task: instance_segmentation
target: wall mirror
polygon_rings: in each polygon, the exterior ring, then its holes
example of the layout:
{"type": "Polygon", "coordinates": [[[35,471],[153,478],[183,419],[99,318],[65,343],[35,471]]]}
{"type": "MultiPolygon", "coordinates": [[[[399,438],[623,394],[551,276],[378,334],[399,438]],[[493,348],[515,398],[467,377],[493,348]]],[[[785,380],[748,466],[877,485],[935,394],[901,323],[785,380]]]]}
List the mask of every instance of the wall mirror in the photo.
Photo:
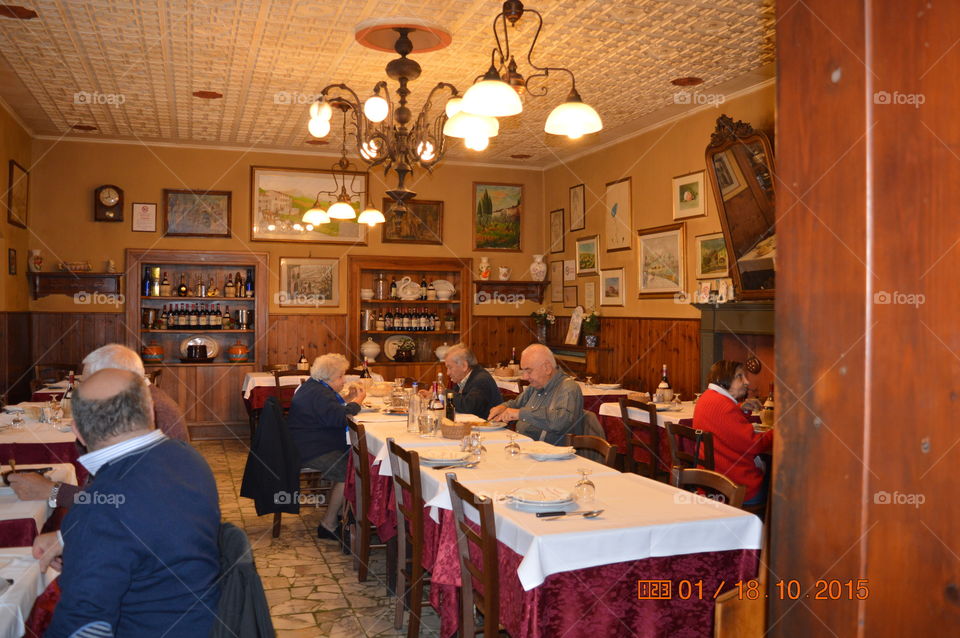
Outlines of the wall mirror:
{"type": "Polygon", "coordinates": [[[775,229],[774,159],[770,140],[763,132],[754,130],[750,124],[720,115],[706,151],[706,165],[717,205],[726,245],[730,270],[739,299],[770,299],[774,297],[776,244],[775,229]]]}

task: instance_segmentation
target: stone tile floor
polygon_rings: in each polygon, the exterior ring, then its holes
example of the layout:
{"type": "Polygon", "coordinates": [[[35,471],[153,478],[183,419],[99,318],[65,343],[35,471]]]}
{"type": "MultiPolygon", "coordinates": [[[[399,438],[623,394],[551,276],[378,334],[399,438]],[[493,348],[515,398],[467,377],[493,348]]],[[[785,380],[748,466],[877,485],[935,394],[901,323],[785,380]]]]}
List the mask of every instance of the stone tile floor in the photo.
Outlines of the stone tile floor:
{"type": "MultiPolygon", "coordinates": [[[[299,516],[285,514],[282,519],[282,528],[278,538],[272,538],[272,515],[257,517],[252,500],[238,496],[247,455],[247,446],[241,441],[209,441],[193,443],[210,464],[217,481],[222,517],[245,530],[253,547],[256,564],[264,586],[278,638],[291,638],[327,636],[335,638],[406,636],[406,625],[401,632],[393,628],[395,599],[386,593],[384,550],[373,550],[368,581],[360,584],[352,567],[352,557],[343,555],[337,542],[317,539],[316,528],[325,509],[311,506],[303,506],[299,516]]],[[[439,618],[425,601],[421,637],[439,636],[439,618]]]]}

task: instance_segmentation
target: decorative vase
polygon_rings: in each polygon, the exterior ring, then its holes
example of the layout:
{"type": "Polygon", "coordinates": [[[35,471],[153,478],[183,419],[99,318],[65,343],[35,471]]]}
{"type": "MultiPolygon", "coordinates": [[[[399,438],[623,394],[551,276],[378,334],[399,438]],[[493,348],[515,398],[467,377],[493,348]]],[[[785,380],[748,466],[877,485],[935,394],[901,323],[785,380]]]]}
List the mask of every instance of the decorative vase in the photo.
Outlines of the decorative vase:
{"type": "Polygon", "coordinates": [[[162,363],[164,356],[164,349],[155,341],[151,341],[150,343],[142,348],[141,356],[143,361],[149,363],[162,363]]]}
{"type": "Polygon", "coordinates": [[[360,351],[367,363],[373,363],[381,351],[381,347],[370,337],[360,346],[360,351]]]}
{"type": "Polygon", "coordinates": [[[489,280],[491,273],[491,268],[488,257],[481,257],[481,262],[478,267],[478,275],[479,279],[484,280],[489,280]]]}
{"type": "Polygon", "coordinates": [[[541,282],[545,280],[547,272],[547,266],[543,261],[543,254],[537,254],[533,256],[534,261],[529,268],[532,279],[535,281],[541,282]]]}
{"type": "Polygon", "coordinates": [[[505,281],[509,280],[512,272],[512,268],[504,266],[499,266],[499,278],[501,281],[505,281]]]}
{"type": "Polygon", "coordinates": [[[547,325],[544,321],[543,323],[536,323],[536,338],[539,343],[545,344],[547,340],[547,325]]]}
{"type": "Polygon", "coordinates": [[[28,252],[30,253],[30,257],[28,261],[30,272],[42,272],[43,258],[40,249],[32,249],[28,252]]]}
{"type": "Polygon", "coordinates": [[[438,346],[434,351],[435,355],[437,356],[438,360],[443,361],[446,355],[450,348],[447,342],[443,342],[442,345],[438,346]]]}
{"type": "Polygon", "coordinates": [[[593,348],[598,347],[599,341],[599,336],[596,334],[589,334],[585,336],[585,346],[593,348]]]}
{"type": "Polygon", "coordinates": [[[239,340],[236,343],[228,348],[227,355],[228,361],[232,363],[242,363],[248,361],[249,353],[248,347],[239,340]]]}

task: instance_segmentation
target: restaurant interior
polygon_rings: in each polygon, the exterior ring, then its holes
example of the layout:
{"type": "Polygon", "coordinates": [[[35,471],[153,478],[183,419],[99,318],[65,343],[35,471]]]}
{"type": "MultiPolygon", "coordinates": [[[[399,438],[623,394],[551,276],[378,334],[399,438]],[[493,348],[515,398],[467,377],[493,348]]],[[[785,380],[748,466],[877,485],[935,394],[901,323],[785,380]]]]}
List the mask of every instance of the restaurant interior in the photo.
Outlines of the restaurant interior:
{"type": "MultiPolygon", "coordinates": [[[[594,636],[891,636],[960,634],[960,516],[943,505],[960,439],[953,427],[960,359],[957,286],[945,280],[960,269],[960,217],[949,213],[960,196],[960,127],[954,114],[960,5],[922,1],[730,0],[369,1],[267,0],[14,0],[0,6],[0,161],[4,170],[0,246],[8,252],[8,275],[0,277],[0,452],[4,470],[39,468],[53,484],[96,485],[65,392],[82,394],[92,351],[112,343],[134,350],[150,386],[170,396],[188,444],[213,471],[221,520],[246,532],[265,602],[241,630],[216,609],[220,635],[279,636],[594,636]],[[338,412],[345,480],[304,465],[297,400],[327,382],[328,353],[345,356],[347,369],[338,412]],[[531,406],[555,387],[537,375],[541,363],[577,394],[576,425],[552,441],[557,411],[535,428],[531,406]],[[452,411],[470,377],[488,372],[508,410],[452,411]],[[707,408],[732,399],[750,445],[734,450],[707,408]],[[757,484],[739,482],[745,461],[757,484]],[[461,383],[453,368],[472,365],[461,383]]],[[[77,510],[3,486],[0,493],[0,604],[0,637],[59,634],[72,604],[68,523],[77,510]],[[64,573],[37,561],[36,539],[61,531],[64,573]]]]}

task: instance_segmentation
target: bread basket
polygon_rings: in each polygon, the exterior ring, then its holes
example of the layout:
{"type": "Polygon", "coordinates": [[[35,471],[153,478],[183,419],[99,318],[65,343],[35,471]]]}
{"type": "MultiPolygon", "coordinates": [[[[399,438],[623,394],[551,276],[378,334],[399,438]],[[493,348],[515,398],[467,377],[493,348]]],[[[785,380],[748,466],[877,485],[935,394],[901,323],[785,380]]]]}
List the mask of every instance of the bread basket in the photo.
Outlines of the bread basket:
{"type": "Polygon", "coordinates": [[[440,429],[443,438],[460,440],[471,433],[472,424],[467,422],[455,422],[443,417],[440,429]]]}

